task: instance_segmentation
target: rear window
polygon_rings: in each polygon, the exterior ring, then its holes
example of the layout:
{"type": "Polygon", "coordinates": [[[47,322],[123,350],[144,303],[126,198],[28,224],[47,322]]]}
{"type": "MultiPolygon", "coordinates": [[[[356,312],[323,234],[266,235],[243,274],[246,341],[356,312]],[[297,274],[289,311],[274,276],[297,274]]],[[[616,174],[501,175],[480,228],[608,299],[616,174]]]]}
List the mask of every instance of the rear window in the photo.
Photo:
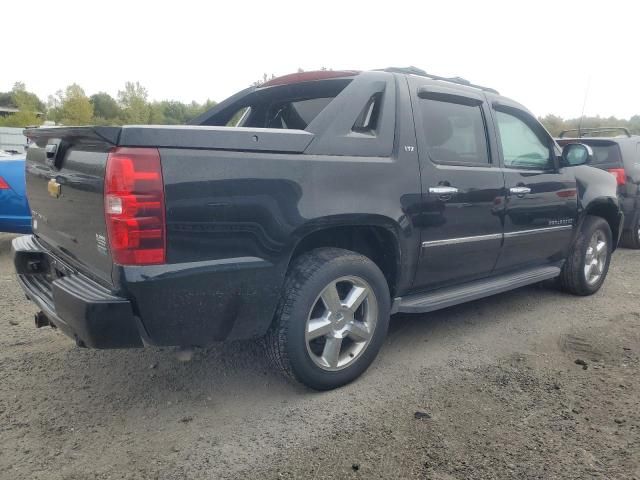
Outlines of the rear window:
{"type": "Polygon", "coordinates": [[[268,112],[265,127],[268,128],[295,129],[304,130],[313,119],[332,101],[334,97],[322,97],[293,101],[288,101],[274,104],[268,112]]]}
{"type": "Polygon", "coordinates": [[[339,78],[326,80],[305,82],[259,88],[241,97],[236,101],[213,109],[210,117],[202,120],[200,124],[205,125],[232,126],[258,128],[292,129],[305,130],[311,122],[315,119],[352,80],[351,78],[345,79],[339,78]]]}
{"type": "Polygon", "coordinates": [[[622,165],[622,161],[619,146],[616,144],[601,144],[589,142],[584,142],[591,146],[593,153],[593,159],[591,164],[595,166],[603,166],[622,165]]]}

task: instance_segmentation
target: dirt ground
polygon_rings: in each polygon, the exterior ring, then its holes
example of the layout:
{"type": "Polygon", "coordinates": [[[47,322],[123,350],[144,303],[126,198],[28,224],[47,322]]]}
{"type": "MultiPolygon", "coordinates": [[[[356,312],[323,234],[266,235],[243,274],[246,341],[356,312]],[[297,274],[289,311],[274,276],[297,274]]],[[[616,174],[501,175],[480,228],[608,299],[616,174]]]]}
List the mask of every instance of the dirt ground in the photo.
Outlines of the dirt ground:
{"type": "Polygon", "coordinates": [[[49,328],[36,330],[33,325],[34,306],[25,300],[14,278],[9,253],[9,236],[0,233],[0,479],[202,479],[235,478],[365,479],[386,478],[463,479],[640,479],[640,252],[620,249],[616,254],[604,289],[592,298],[574,298],[549,287],[535,286],[427,315],[394,317],[387,341],[378,359],[359,381],[333,392],[317,393],[290,383],[271,371],[257,343],[226,344],[195,352],[189,362],[184,353],[168,348],[108,351],[81,350],[61,334],[49,328]]]}

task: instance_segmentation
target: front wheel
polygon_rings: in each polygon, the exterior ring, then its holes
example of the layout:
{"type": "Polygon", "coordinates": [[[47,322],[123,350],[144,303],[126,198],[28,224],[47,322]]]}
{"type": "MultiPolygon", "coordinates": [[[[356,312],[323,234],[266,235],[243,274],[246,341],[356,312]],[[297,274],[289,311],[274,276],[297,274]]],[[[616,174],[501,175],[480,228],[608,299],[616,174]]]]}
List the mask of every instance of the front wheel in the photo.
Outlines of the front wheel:
{"type": "Polygon", "coordinates": [[[596,293],[601,287],[605,280],[609,267],[612,250],[612,234],[609,225],[603,218],[594,216],[587,216],[584,221],[573,247],[563,267],[560,277],[560,282],[563,289],[576,295],[586,296],[596,293]]]}
{"type": "Polygon", "coordinates": [[[389,322],[390,300],[388,285],[382,272],[369,258],[351,251],[333,248],[321,248],[306,253],[295,259],[286,277],[283,294],[272,326],[266,337],[267,352],[276,366],[305,385],[318,390],[326,390],[338,387],[352,381],[365,371],[377,355],[385,338],[389,322]]]}

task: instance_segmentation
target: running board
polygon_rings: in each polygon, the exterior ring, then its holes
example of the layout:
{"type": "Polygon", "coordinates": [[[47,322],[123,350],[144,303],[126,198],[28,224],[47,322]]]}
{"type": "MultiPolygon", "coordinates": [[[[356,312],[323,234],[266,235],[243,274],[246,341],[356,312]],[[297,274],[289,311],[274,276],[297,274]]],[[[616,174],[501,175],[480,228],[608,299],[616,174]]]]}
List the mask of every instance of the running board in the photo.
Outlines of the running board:
{"type": "Polygon", "coordinates": [[[423,313],[437,310],[511,290],[517,288],[554,278],[560,275],[561,271],[560,267],[554,266],[547,266],[475,281],[459,286],[445,288],[425,293],[420,293],[394,299],[392,313],[423,313]]]}

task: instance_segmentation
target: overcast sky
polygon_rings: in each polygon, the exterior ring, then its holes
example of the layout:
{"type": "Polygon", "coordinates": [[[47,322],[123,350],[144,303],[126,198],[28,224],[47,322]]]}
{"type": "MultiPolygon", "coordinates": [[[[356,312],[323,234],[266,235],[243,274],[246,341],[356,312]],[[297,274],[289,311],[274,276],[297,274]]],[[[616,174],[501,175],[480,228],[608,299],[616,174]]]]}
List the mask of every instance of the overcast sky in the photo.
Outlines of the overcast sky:
{"type": "Polygon", "coordinates": [[[475,83],[490,86],[526,105],[537,115],[552,113],[568,118],[580,116],[587,88],[585,115],[629,117],[640,112],[640,0],[610,1],[427,1],[274,1],[127,1],[77,2],[57,0],[24,2],[9,0],[2,2],[2,47],[0,55],[0,91],[9,90],[15,81],[22,81],[43,99],[75,81],[90,95],[103,90],[115,96],[126,80],[138,81],[148,89],[151,99],[204,100],[208,98],[219,101],[262,77],[263,73],[282,75],[300,69],[365,69],[414,65],[433,73],[446,76],[462,76],[475,83]]]}

